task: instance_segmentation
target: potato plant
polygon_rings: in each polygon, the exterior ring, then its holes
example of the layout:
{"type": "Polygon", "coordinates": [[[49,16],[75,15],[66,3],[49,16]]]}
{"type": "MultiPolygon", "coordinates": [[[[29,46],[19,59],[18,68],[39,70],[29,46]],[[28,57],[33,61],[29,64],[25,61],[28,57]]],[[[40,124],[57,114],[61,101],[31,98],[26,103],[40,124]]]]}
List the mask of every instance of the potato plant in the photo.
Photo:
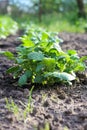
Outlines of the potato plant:
{"type": "Polygon", "coordinates": [[[10,52],[1,52],[1,54],[3,54],[9,58],[14,60],[15,62],[15,66],[13,66],[6,71],[9,73],[13,73],[14,77],[17,78],[15,77],[19,78],[18,82],[20,86],[21,86],[29,82],[43,84],[52,84],[61,82],[66,83],[70,83],[74,80],[76,79],[76,72],[83,71],[86,69],[85,61],[87,58],[86,56],[80,58],[75,50],[67,50],[67,52],[64,52],[61,48],[59,43],[63,41],[59,38],[58,39],[57,33],[48,32],[42,29],[34,27],[35,28],[31,27],[33,28],[28,28],[27,31],[24,36],[21,37],[22,44],[17,47],[17,56],[15,56],[10,52]]]}
{"type": "Polygon", "coordinates": [[[9,17],[5,16],[1,16],[3,17],[0,17],[0,39],[5,39],[7,36],[15,34],[18,29],[18,26],[16,22],[9,17]]]}

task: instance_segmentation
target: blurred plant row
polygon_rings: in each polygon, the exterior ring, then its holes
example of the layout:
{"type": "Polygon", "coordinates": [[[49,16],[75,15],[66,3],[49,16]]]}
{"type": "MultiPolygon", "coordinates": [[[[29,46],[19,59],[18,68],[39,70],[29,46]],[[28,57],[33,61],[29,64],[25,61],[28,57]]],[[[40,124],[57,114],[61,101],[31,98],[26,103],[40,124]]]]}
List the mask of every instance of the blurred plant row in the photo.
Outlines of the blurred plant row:
{"type": "Polygon", "coordinates": [[[1,16],[0,19],[0,39],[5,39],[7,36],[12,35],[16,33],[18,29],[18,26],[16,22],[9,17],[5,17],[1,16]]]}
{"type": "Polygon", "coordinates": [[[47,28],[50,31],[55,31],[60,32],[64,31],[71,32],[87,32],[87,4],[86,0],[27,0],[29,1],[21,0],[4,0],[6,1],[0,0],[0,14],[3,15],[9,15],[21,25],[21,23],[23,23],[22,26],[25,23],[29,24],[31,22],[43,27],[47,28]]]}

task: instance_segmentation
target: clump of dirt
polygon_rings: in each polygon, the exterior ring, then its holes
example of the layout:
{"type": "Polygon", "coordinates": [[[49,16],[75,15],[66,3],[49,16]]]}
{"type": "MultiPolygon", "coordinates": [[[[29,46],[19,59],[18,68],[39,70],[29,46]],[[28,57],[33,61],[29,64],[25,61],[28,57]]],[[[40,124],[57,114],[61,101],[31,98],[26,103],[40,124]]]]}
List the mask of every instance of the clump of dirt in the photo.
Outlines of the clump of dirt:
{"type": "MultiPolygon", "coordinates": [[[[9,61],[4,57],[0,56],[0,130],[35,130],[36,126],[38,130],[42,127],[44,127],[46,122],[48,122],[50,126],[50,130],[65,130],[63,129],[70,130],[86,130],[87,128],[87,80],[83,75],[82,79],[83,79],[81,83],[74,83],[74,85],[70,88],[69,86],[61,85],[57,84],[52,87],[42,87],[36,86],[34,90],[33,89],[31,105],[33,109],[31,113],[27,113],[27,118],[25,119],[23,118],[24,104],[26,105],[28,103],[30,88],[31,90],[31,84],[27,85],[27,87],[23,88],[18,87],[17,83],[17,79],[13,79],[12,75],[10,75],[6,74],[6,70],[15,63],[12,62],[14,61],[9,61]],[[12,99],[18,106],[20,108],[20,112],[16,115],[10,111],[6,108],[6,102],[5,98],[8,98],[9,102],[12,99]]],[[[64,41],[65,42],[61,43],[62,48],[66,51],[68,49],[73,49],[77,50],[80,56],[87,55],[87,34],[83,34],[65,33],[61,33],[60,36],[64,41]]],[[[0,49],[3,50],[9,50],[15,54],[16,54],[16,48],[20,43],[20,41],[18,40],[19,34],[14,36],[10,36],[5,40],[0,40],[0,49]]]]}

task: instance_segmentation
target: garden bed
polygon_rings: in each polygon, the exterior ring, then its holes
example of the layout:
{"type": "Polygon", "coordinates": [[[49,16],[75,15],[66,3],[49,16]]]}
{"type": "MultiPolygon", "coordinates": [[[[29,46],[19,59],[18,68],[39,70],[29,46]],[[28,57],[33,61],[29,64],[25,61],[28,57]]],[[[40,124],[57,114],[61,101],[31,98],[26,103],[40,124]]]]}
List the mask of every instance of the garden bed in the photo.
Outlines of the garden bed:
{"type": "MultiPolygon", "coordinates": [[[[28,85],[23,88],[18,87],[17,84],[17,80],[14,80],[11,75],[6,74],[6,70],[11,66],[12,66],[13,62],[8,60],[4,57],[0,56],[0,130],[35,130],[35,127],[37,127],[37,130],[40,130],[40,128],[45,126],[46,122],[48,122],[51,130],[86,130],[87,128],[87,80],[85,74],[81,75],[81,81],[78,83],[73,83],[72,87],[71,87],[64,85],[55,84],[55,85],[50,87],[46,86],[45,87],[41,87],[37,85],[33,91],[31,104],[33,109],[33,111],[27,115],[26,119],[22,118],[22,115],[24,108],[23,104],[27,104],[28,100],[29,93],[31,88],[31,84],[28,85]],[[21,110],[16,116],[15,114],[10,111],[6,108],[6,101],[6,97],[10,102],[11,98],[18,106],[21,110]]],[[[79,56],[87,55],[87,34],[83,34],[65,33],[61,33],[60,36],[64,41],[61,45],[64,51],[65,50],[70,49],[74,49],[78,51],[79,56]]],[[[9,50],[15,54],[16,54],[15,48],[20,44],[19,40],[17,39],[19,35],[19,34],[14,36],[10,36],[5,40],[0,40],[0,49],[3,50],[9,50]]]]}

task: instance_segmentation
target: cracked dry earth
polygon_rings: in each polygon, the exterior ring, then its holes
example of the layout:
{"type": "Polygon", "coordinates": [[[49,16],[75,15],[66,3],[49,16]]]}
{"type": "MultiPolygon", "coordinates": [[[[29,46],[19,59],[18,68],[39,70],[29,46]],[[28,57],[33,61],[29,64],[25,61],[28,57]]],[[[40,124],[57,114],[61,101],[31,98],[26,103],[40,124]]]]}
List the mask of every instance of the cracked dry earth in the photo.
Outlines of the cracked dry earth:
{"type": "MultiPolygon", "coordinates": [[[[81,83],[77,83],[75,84],[70,88],[66,86],[57,84],[53,86],[48,87],[46,86],[44,87],[36,86],[34,90],[33,89],[31,104],[32,112],[27,113],[27,114],[26,118],[23,117],[24,107],[24,105],[27,105],[29,96],[29,93],[31,88],[31,84],[27,84],[29,85],[22,87],[24,88],[19,88],[17,85],[17,80],[18,79],[14,80],[11,75],[6,74],[6,70],[11,66],[13,65],[13,62],[8,60],[4,57],[0,56],[0,130],[40,130],[45,127],[46,122],[48,122],[50,127],[49,130],[83,130],[87,130],[87,80],[84,75],[83,75],[81,79],[81,83]],[[19,112],[16,114],[12,113],[12,111],[8,110],[6,106],[6,97],[10,103],[11,99],[12,99],[19,108],[19,112]]],[[[77,50],[80,56],[85,55],[87,55],[87,34],[83,34],[65,33],[58,34],[64,41],[61,45],[64,51],[65,50],[69,49],[73,49],[77,50]]],[[[0,40],[0,49],[3,50],[9,50],[15,54],[15,49],[20,43],[17,38],[20,35],[15,35],[17,36],[10,36],[5,40],[0,40]]],[[[49,129],[42,129],[44,130],[48,130],[49,129]]]]}

